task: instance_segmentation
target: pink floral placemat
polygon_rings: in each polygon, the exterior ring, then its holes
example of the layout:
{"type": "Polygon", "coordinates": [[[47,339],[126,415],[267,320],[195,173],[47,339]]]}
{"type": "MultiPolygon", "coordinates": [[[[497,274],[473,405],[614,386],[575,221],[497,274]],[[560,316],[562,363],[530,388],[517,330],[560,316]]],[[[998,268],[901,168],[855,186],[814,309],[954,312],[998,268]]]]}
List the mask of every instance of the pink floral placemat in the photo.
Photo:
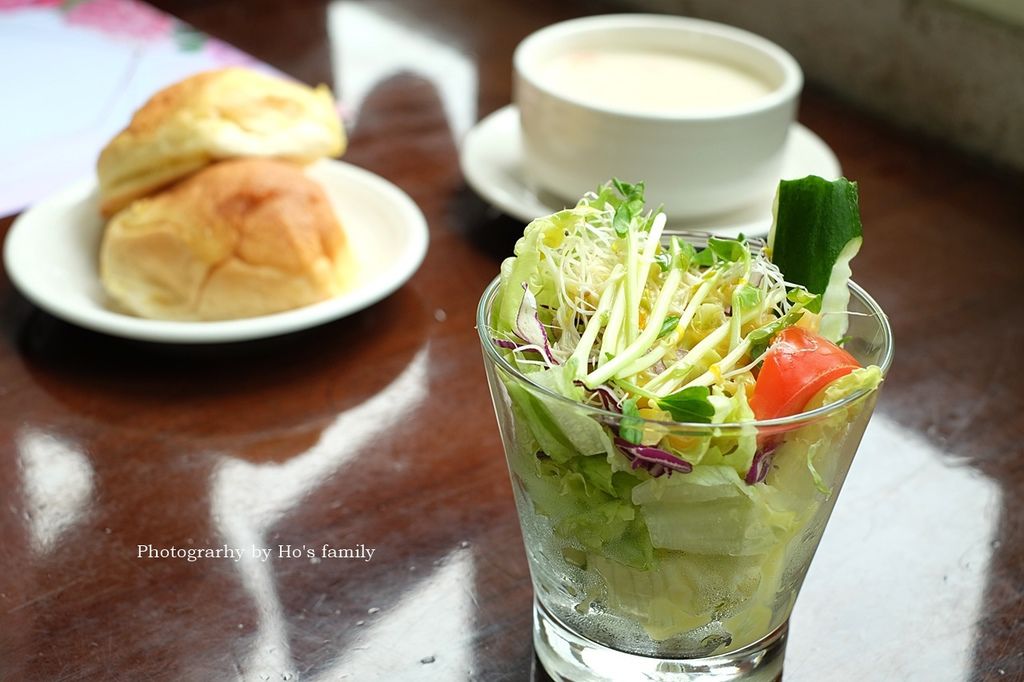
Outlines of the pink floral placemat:
{"type": "Polygon", "coordinates": [[[188,25],[138,0],[0,0],[0,91],[4,100],[0,112],[0,217],[17,212],[41,198],[93,172],[96,157],[106,142],[126,124],[133,112],[156,90],[195,72],[230,65],[244,65],[273,73],[273,69],[230,45],[199,32],[188,25]]]}

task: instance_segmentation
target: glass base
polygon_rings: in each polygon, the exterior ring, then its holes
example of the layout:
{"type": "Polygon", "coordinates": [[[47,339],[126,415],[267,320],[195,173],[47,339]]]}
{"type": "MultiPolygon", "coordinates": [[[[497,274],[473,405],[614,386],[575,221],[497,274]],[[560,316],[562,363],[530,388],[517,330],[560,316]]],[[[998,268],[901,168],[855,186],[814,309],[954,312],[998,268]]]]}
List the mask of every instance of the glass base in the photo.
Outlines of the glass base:
{"type": "Polygon", "coordinates": [[[732,652],[704,658],[686,659],[657,658],[623,652],[607,647],[575,633],[564,626],[535,599],[534,604],[534,646],[542,666],[556,682],[713,682],[777,682],[781,681],[788,626],[788,621],[757,642],[732,652]]]}

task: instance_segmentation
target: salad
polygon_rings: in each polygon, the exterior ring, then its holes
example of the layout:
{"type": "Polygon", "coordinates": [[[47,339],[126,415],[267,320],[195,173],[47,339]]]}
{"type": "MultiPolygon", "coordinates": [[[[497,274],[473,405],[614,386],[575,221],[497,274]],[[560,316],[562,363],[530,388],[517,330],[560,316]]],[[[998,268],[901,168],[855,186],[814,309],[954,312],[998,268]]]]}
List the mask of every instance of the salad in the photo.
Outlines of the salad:
{"type": "Polygon", "coordinates": [[[696,656],[733,650],[761,638],[786,619],[831,509],[833,487],[841,483],[870,410],[859,397],[873,394],[883,377],[879,366],[863,366],[843,347],[848,323],[850,263],[862,241],[855,184],[812,177],[780,184],[774,224],[767,245],[711,235],[703,244],[667,232],[665,214],[644,204],[644,185],[613,181],[581,199],[575,207],[532,221],[502,267],[485,334],[515,372],[498,373],[509,403],[511,425],[503,432],[538,598],[554,614],[582,632],[616,632],[617,645],[640,652],[696,656]],[[819,418],[777,420],[843,401],[819,418]]]}

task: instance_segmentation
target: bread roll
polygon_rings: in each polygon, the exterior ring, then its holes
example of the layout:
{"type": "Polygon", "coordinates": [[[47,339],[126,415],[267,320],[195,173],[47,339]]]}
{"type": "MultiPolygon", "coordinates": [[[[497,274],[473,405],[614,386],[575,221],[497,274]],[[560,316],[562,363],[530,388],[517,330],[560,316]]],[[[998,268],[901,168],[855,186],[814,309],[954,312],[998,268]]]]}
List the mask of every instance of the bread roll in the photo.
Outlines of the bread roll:
{"type": "Polygon", "coordinates": [[[324,85],[314,88],[240,68],[227,68],[198,74],[157,92],[133,117],[128,127],[116,136],[102,151],[97,164],[102,214],[108,217],[134,200],[171,183],[215,161],[229,158],[263,156],[307,162],[327,156],[339,156],[344,150],[346,141],[330,90],[324,85]]]}
{"type": "Polygon", "coordinates": [[[239,159],[213,164],[166,191],[136,201],[113,217],[104,234],[99,258],[102,285],[119,308],[142,317],[169,320],[220,320],[264,315],[311,304],[338,295],[352,278],[353,263],[345,236],[323,189],[295,164],[267,159],[239,159]]]}

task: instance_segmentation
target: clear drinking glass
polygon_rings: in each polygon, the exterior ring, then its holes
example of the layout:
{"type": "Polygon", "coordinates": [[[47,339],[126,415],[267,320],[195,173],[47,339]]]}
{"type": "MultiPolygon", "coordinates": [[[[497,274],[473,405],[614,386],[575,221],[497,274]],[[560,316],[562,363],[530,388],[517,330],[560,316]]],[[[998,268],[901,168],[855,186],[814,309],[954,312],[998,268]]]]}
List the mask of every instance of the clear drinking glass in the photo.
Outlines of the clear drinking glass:
{"type": "MultiPolygon", "coordinates": [[[[543,422],[561,424],[565,443],[547,443],[548,448],[584,446],[589,422],[611,434],[623,416],[571,401],[536,384],[508,363],[488,332],[490,310],[498,285],[497,279],[485,290],[476,315],[488,381],[505,450],[534,588],[534,646],[542,663],[553,679],[577,682],[624,680],[777,680],[781,676],[788,621],[801,585],[877,399],[878,389],[856,393],[837,403],[793,417],[731,425],[648,423],[644,426],[681,439],[756,439],[768,472],[764,481],[753,485],[691,485],[683,472],[632,488],[633,509],[621,506],[610,509],[601,491],[581,489],[570,495],[562,486],[587,486],[584,477],[538,474],[550,465],[543,441],[552,437],[543,422]],[[644,545],[629,534],[648,532],[655,548],[651,557],[634,556],[631,547],[644,545]]],[[[892,357],[892,337],[886,315],[866,292],[851,282],[850,323],[845,347],[863,365],[876,364],[886,373],[892,357]]]]}

